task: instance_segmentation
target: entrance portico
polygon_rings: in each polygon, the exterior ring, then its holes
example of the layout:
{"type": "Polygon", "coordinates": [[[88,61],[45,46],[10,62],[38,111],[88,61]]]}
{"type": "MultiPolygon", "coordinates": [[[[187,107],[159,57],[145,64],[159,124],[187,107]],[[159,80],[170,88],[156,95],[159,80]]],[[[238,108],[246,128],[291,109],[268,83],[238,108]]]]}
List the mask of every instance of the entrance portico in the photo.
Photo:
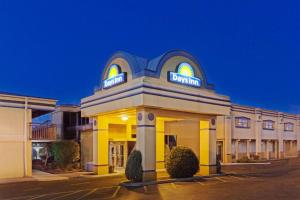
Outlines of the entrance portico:
{"type": "Polygon", "coordinates": [[[153,60],[144,59],[124,52],[119,52],[113,55],[104,68],[101,82],[106,81],[106,86],[101,85],[99,90],[92,96],[82,99],[81,106],[82,116],[93,118],[93,161],[94,171],[98,174],[104,174],[109,173],[112,163],[112,149],[108,146],[113,142],[124,142],[124,155],[122,159],[125,164],[129,152],[126,143],[136,141],[135,148],[142,152],[143,180],[152,180],[156,178],[156,168],[163,168],[168,148],[174,145],[182,145],[191,147],[200,160],[200,173],[207,174],[214,172],[216,163],[216,122],[217,116],[228,116],[230,112],[230,102],[228,97],[216,94],[213,89],[212,85],[208,84],[204,72],[194,57],[183,51],[171,51],[153,60]],[[170,79],[171,72],[177,76],[170,79]],[[111,81],[117,77],[120,81],[111,81]]]}

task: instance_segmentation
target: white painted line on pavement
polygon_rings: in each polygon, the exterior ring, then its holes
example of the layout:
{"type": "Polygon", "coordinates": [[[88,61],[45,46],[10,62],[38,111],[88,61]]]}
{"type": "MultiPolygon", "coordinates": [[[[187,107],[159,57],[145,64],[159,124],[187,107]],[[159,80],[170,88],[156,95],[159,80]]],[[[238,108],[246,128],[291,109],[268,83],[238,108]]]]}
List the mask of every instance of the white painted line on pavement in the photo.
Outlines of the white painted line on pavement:
{"type": "Polygon", "coordinates": [[[228,176],[239,180],[244,180],[246,178],[242,178],[234,176],[228,176]]]}
{"type": "Polygon", "coordinates": [[[205,184],[199,181],[194,181],[197,183],[201,185],[205,185],[205,184]]]}
{"type": "Polygon", "coordinates": [[[96,189],[93,189],[89,192],[77,199],[77,200],[84,199],[88,196],[92,194],[93,193],[98,190],[98,188],[94,188],[96,189]]]}
{"type": "Polygon", "coordinates": [[[216,179],[222,182],[227,182],[227,181],[219,177],[215,177],[216,179]]]}
{"type": "Polygon", "coordinates": [[[50,200],[60,199],[65,197],[70,196],[77,193],[82,192],[82,190],[80,190],[78,191],[72,192],[64,195],[53,198],[50,200]]]}
{"type": "Polygon", "coordinates": [[[121,186],[118,186],[116,190],[113,194],[111,198],[115,198],[121,188],[121,186]]]}
{"type": "Polygon", "coordinates": [[[37,195],[39,196],[35,196],[31,198],[30,199],[30,200],[42,198],[43,197],[47,195],[37,195]]]}

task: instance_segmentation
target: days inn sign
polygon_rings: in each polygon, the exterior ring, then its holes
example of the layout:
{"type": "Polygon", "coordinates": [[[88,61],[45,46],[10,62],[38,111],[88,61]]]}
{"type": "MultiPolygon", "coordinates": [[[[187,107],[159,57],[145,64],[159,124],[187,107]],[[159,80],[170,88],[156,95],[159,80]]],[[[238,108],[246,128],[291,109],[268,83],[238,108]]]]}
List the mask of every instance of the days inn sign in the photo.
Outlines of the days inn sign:
{"type": "Polygon", "coordinates": [[[199,78],[195,77],[193,68],[192,67],[189,63],[183,62],[178,65],[176,72],[173,72],[169,71],[168,74],[168,81],[171,82],[183,85],[199,88],[201,87],[201,81],[199,78]]]}
{"type": "MultiPolygon", "coordinates": [[[[199,88],[201,87],[201,79],[195,77],[194,69],[193,68],[189,63],[185,62],[183,62],[178,65],[176,69],[176,72],[169,71],[168,74],[168,81],[174,83],[192,87],[199,88]]],[[[103,89],[107,89],[124,83],[127,82],[127,73],[122,71],[120,66],[116,64],[112,64],[109,68],[108,70],[107,77],[103,82],[103,89]]]]}
{"type": "Polygon", "coordinates": [[[120,66],[116,65],[117,64],[112,64],[109,68],[108,72],[107,79],[103,81],[103,89],[107,89],[121,84],[127,82],[127,76],[126,72],[122,72],[120,66]]]}

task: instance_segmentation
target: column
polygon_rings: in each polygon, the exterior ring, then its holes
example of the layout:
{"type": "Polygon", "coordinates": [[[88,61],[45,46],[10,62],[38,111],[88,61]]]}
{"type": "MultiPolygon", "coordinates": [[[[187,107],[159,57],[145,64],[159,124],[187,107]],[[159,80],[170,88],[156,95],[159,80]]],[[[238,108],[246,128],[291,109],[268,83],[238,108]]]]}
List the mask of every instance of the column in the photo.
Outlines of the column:
{"type": "Polygon", "coordinates": [[[276,131],[277,129],[278,142],[279,158],[279,159],[283,159],[284,157],[284,145],[283,136],[284,130],[283,115],[282,113],[278,113],[277,122],[277,127],[276,131]]]}
{"type": "Polygon", "coordinates": [[[300,115],[297,115],[297,120],[295,126],[295,132],[297,140],[296,143],[297,141],[297,154],[299,158],[300,156],[300,115]]]}
{"type": "Polygon", "coordinates": [[[289,143],[289,155],[292,156],[293,156],[293,140],[290,140],[289,143]]]}
{"type": "Polygon", "coordinates": [[[278,141],[274,141],[275,155],[275,159],[279,159],[279,155],[278,146],[278,141]]]}
{"type": "Polygon", "coordinates": [[[239,141],[241,140],[236,140],[235,143],[235,160],[237,161],[239,158],[239,141]]]}
{"type": "Polygon", "coordinates": [[[215,174],[216,172],[216,122],[215,118],[210,120],[200,120],[200,174],[202,175],[206,175],[215,174]]]}
{"type": "Polygon", "coordinates": [[[224,116],[225,120],[224,122],[225,128],[225,144],[224,142],[225,148],[225,157],[224,159],[225,163],[231,163],[232,161],[232,118],[229,116],[224,116]]]}
{"type": "Polygon", "coordinates": [[[255,127],[254,125],[255,131],[256,147],[256,155],[259,156],[259,160],[262,157],[261,142],[262,123],[261,118],[261,110],[259,109],[255,109],[255,122],[254,120],[255,127]]]}
{"type": "Polygon", "coordinates": [[[247,156],[250,160],[250,146],[251,140],[247,140],[247,156]]]}
{"type": "Polygon", "coordinates": [[[138,109],[137,110],[137,136],[136,149],[140,151],[142,155],[143,178],[143,181],[149,181],[156,180],[156,125],[156,119],[155,115],[152,111],[145,108],[140,108],[138,109]]]}
{"type": "Polygon", "coordinates": [[[270,142],[268,139],[266,142],[266,146],[265,150],[266,154],[266,159],[269,160],[270,158],[270,151],[269,153],[270,146],[270,142]]]}
{"type": "Polygon", "coordinates": [[[107,174],[109,173],[108,154],[109,154],[108,149],[108,119],[103,116],[99,116],[95,119],[93,127],[93,170],[96,174],[100,175],[107,174]]]}
{"type": "Polygon", "coordinates": [[[164,128],[164,120],[162,119],[156,119],[156,169],[164,169],[165,167],[165,142],[164,135],[165,137],[164,128]]]}

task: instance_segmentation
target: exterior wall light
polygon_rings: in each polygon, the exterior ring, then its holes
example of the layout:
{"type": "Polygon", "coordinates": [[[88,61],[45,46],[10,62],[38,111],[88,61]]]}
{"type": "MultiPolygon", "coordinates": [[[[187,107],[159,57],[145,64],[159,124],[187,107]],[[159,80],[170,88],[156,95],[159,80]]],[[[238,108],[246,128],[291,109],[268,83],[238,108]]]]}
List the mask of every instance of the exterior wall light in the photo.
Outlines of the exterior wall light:
{"type": "Polygon", "coordinates": [[[127,121],[128,120],[128,116],[122,116],[121,119],[123,121],[127,121]]]}

